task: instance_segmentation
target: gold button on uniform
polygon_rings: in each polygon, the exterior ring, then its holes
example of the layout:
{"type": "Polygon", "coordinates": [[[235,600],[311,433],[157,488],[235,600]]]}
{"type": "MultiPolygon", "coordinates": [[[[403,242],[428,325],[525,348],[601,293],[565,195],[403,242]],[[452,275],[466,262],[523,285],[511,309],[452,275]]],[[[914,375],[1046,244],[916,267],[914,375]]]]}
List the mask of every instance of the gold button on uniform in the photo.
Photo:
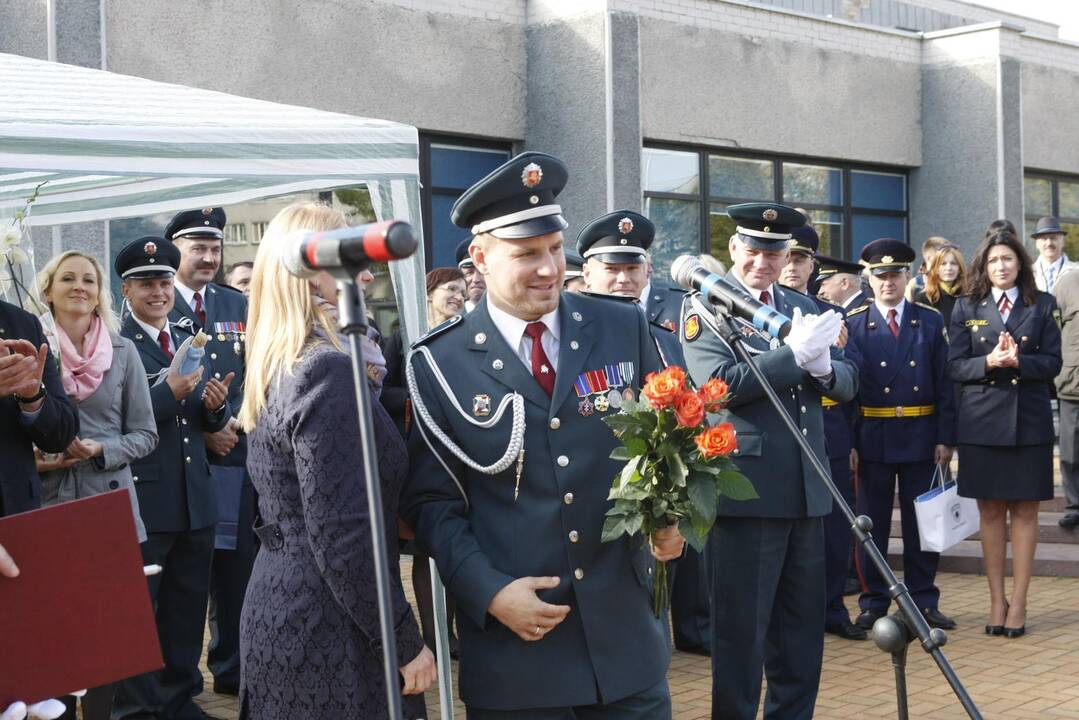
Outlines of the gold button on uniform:
{"type": "Polygon", "coordinates": [[[572,543],[577,543],[579,539],[579,533],[575,530],[571,530],[568,535],[569,539],[572,543]]]}
{"type": "Polygon", "coordinates": [[[560,467],[564,467],[568,466],[569,462],[569,457],[562,455],[557,458],[557,463],[560,467]]]}
{"type": "Polygon", "coordinates": [[[577,580],[583,580],[584,576],[584,572],[582,568],[578,568],[574,570],[574,575],[577,580]]]}
{"type": "Polygon", "coordinates": [[[549,425],[550,429],[555,430],[559,429],[561,424],[559,418],[555,417],[549,421],[549,425]]]}
{"type": "Polygon", "coordinates": [[[566,493],[564,496],[564,504],[568,505],[572,504],[574,500],[574,496],[573,493],[566,493]]]}

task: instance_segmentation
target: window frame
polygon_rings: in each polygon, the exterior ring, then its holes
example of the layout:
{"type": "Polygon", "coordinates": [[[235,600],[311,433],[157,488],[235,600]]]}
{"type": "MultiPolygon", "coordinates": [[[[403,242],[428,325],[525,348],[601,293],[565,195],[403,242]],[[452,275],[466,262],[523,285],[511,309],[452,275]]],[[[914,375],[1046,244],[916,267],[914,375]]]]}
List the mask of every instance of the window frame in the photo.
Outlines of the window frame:
{"type": "MultiPolygon", "coordinates": [[[[1079,175],[1071,175],[1063,173],[1030,169],[1024,169],[1023,179],[1042,180],[1049,181],[1051,186],[1050,202],[1051,202],[1050,215],[1058,219],[1059,223],[1079,224],[1079,217],[1073,216],[1061,216],[1060,212],[1059,183],[1064,182],[1074,184],[1079,184],[1079,175]]],[[[1043,216],[1039,214],[1032,215],[1027,213],[1025,190],[1024,186],[1024,233],[1027,220],[1035,223],[1043,216]]]]}
{"type": "Polygon", "coordinates": [[[419,168],[421,184],[420,199],[424,249],[425,267],[427,271],[432,269],[433,250],[432,209],[432,196],[437,193],[452,193],[459,194],[464,191],[457,188],[434,186],[432,181],[431,152],[432,145],[455,145],[471,149],[507,152],[507,159],[513,158],[514,146],[513,141],[505,139],[446,134],[436,132],[420,131],[419,136],[419,168]]]}
{"type": "Polygon", "coordinates": [[[910,184],[909,167],[882,164],[878,165],[812,156],[774,153],[646,140],[642,146],[642,154],[651,149],[698,153],[699,191],[695,195],[645,190],[645,177],[641,177],[642,201],[651,198],[699,202],[700,215],[698,252],[710,252],[710,208],[713,203],[727,205],[743,202],[760,202],[761,200],[710,195],[711,181],[709,170],[709,155],[773,162],[773,198],[782,198],[784,163],[822,166],[841,170],[843,206],[797,202],[796,206],[809,210],[841,213],[842,249],[838,256],[843,259],[850,259],[853,242],[853,218],[855,214],[899,218],[905,221],[904,237],[898,239],[910,245],[910,184]],[[887,210],[852,206],[851,172],[869,172],[902,175],[905,210],[887,210]]]}

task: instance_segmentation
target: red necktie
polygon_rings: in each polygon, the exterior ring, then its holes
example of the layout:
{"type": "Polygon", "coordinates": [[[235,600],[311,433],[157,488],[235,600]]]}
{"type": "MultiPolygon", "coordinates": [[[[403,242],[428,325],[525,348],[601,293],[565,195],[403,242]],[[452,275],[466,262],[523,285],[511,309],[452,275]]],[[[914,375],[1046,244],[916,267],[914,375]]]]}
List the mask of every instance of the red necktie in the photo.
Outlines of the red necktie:
{"type": "Polygon", "coordinates": [[[206,321],[206,315],[202,300],[200,293],[196,291],[194,294],[194,310],[202,326],[205,327],[206,321]]]}
{"type": "Polygon", "coordinates": [[[1003,293],[998,302],[998,309],[1003,319],[1008,314],[1012,306],[1012,304],[1006,293],[1003,293]]]}
{"type": "Polygon", "coordinates": [[[167,330],[163,329],[159,332],[158,339],[161,349],[170,360],[173,358],[173,354],[170,349],[170,339],[167,330]]]}
{"type": "Polygon", "coordinates": [[[897,317],[897,311],[893,308],[888,311],[887,323],[894,337],[898,338],[900,331],[900,329],[896,319],[897,317]]]}
{"type": "Polygon", "coordinates": [[[761,292],[760,299],[761,304],[770,306],[770,293],[766,290],[761,292]]]}
{"type": "Polygon", "coordinates": [[[528,324],[525,329],[525,334],[531,338],[532,342],[531,359],[532,373],[540,385],[550,397],[553,393],[555,382],[555,372],[542,347],[541,338],[546,326],[541,322],[536,321],[528,324]]]}

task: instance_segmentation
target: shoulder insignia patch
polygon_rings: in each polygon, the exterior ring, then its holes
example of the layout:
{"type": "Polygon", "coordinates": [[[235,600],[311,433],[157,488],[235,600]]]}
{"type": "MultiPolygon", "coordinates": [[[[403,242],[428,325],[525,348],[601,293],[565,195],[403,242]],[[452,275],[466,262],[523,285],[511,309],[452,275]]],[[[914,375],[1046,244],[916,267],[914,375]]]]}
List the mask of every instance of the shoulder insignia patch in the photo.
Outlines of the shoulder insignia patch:
{"type": "Polygon", "coordinates": [[[464,318],[460,315],[455,315],[439,325],[431,329],[413,343],[412,347],[417,347],[428,343],[433,339],[449,330],[462,322],[464,318]]]}
{"type": "Polygon", "coordinates": [[[1061,309],[1058,307],[1053,307],[1052,314],[1054,319],[1058,327],[1062,329],[1064,323],[1061,309]]]}
{"type": "Polygon", "coordinates": [[[846,312],[846,317],[851,317],[860,313],[867,311],[870,307],[870,305],[862,305],[855,308],[851,309],[846,312]]]}
{"type": "Polygon", "coordinates": [[[693,341],[700,335],[701,329],[701,323],[699,315],[695,313],[688,316],[684,323],[684,338],[688,341],[693,341]]]}

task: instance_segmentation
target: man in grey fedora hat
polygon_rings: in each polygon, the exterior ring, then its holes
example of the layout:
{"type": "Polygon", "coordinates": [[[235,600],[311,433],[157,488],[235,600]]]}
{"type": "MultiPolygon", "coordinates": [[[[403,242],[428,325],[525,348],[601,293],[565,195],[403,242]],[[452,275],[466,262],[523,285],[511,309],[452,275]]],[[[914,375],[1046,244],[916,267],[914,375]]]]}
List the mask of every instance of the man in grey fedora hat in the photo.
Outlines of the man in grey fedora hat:
{"type": "Polygon", "coordinates": [[[1076,268],[1077,263],[1070,261],[1064,250],[1066,234],[1057,218],[1050,216],[1039,218],[1032,236],[1038,250],[1038,256],[1033,265],[1036,284],[1039,290],[1051,293],[1059,277],[1076,268]]]}

